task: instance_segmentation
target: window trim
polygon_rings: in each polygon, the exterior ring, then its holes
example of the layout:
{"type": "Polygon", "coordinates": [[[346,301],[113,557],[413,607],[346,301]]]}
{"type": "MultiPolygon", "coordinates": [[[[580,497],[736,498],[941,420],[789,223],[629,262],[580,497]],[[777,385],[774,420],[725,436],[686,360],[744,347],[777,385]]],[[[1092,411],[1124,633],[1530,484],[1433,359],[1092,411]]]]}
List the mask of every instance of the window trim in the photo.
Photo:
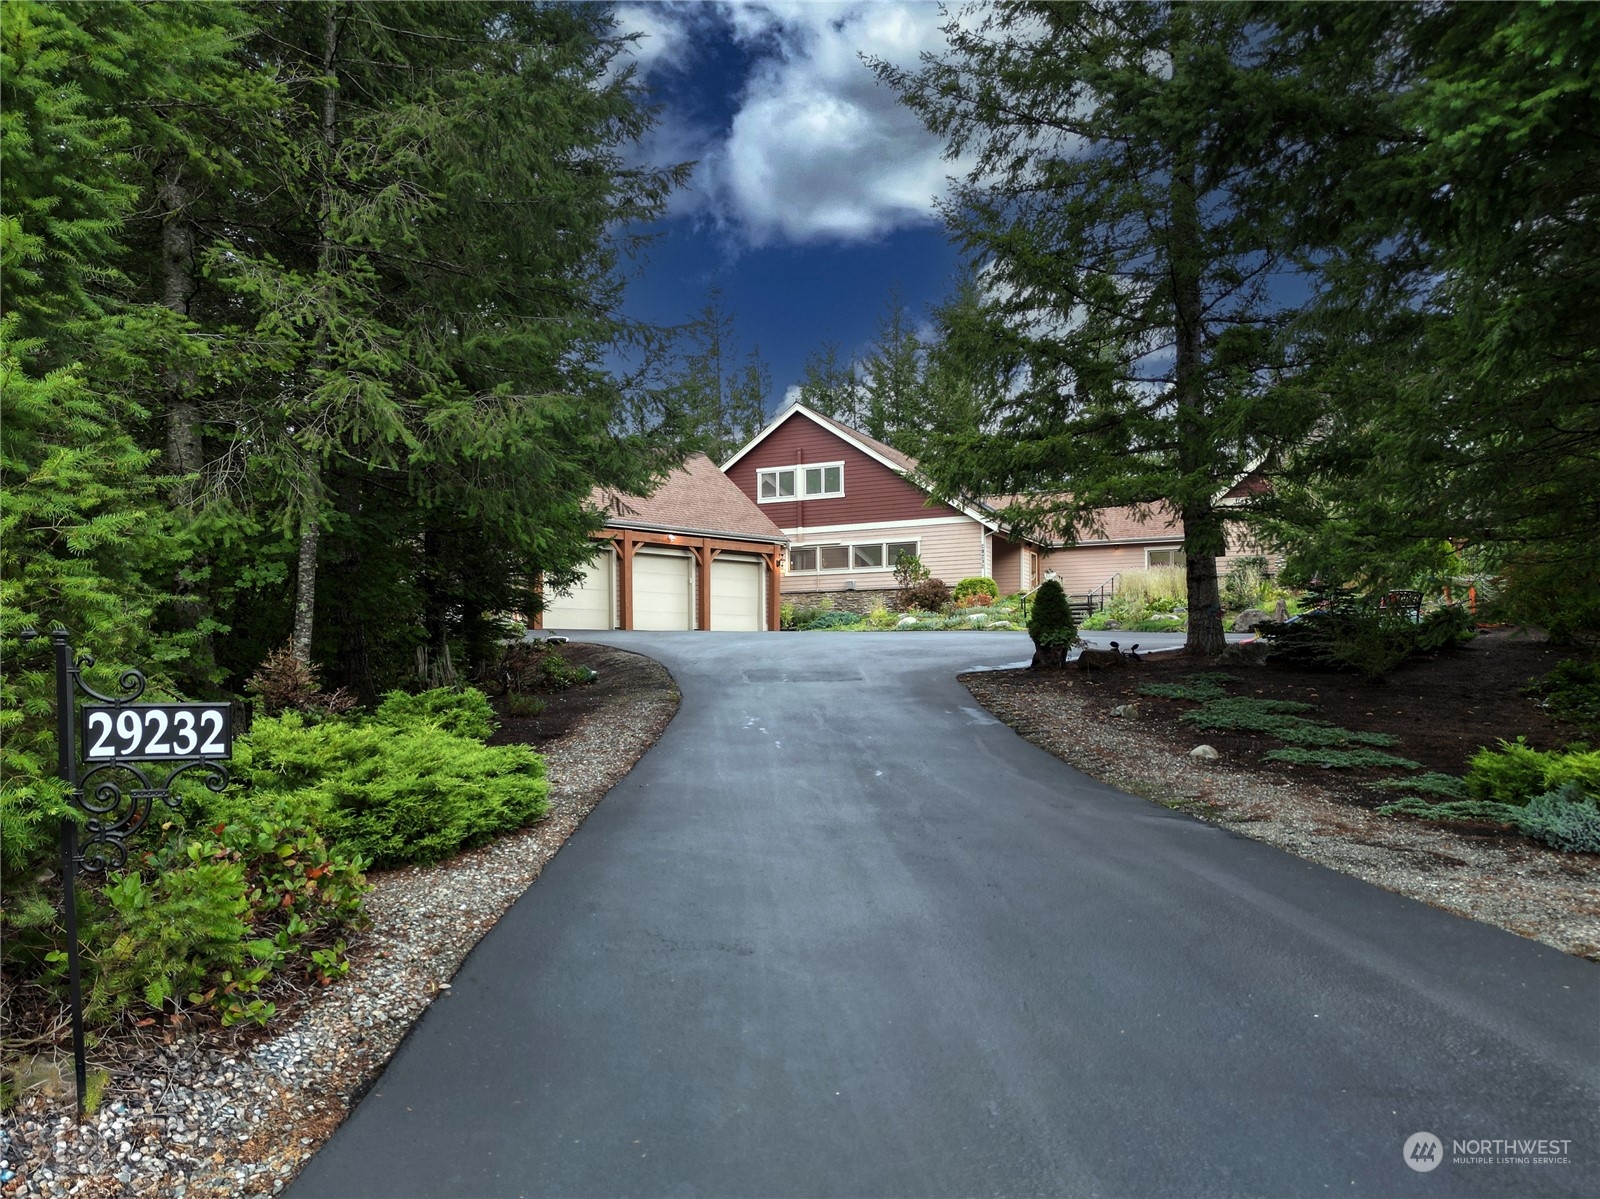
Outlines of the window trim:
{"type": "Polygon", "coordinates": [[[841,498],[845,496],[844,473],[845,461],[839,460],[830,462],[805,463],[797,464],[802,474],[797,481],[797,491],[803,492],[802,498],[807,500],[841,498]],[[812,493],[808,488],[809,481],[804,474],[814,470],[821,472],[824,490],[812,493]],[[826,491],[826,471],[836,467],[839,473],[839,485],[837,491],[826,491]]]}
{"type": "MultiPolygon", "coordinates": [[[[801,483],[798,473],[799,467],[794,465],[758,469],[756,473],[756,484],[757,502],[762,504],[773,503],[791,503],[802,497],[798,494],[801,483]],[[788,473],[791,477],[791,494],[766,497],[762,494],[764,476],[780,477],[788,473]]],[[[775,482],[775,489],[782,490],[779,485],[775,482]]]]}
{"type": "Polygon", "coordinates": [[[889,559],[888,547],[892,545],[913,546],[913,556],[921,557],[921,538],[880,539],[846,542],[819,542],[791,546],[786,557],[785,571],[789,574],[810,576],[817,575],[881,574],[892,573],[895,567],[889,559]],[[847,563],[853,563],[857,546],[879,546],[886,564],[875,567],[848,565],[837,568],[826,568],[822,566],[822,549],[841,548],[845,549],[847,563]],[[815,551],[817,566],[807,569],[801,569],[793,566],[792,555],[801,551],[815,551]]]}
{"type": "Polygon", "coordinates": [[[1184,549],[1180,546],[1152,547],[1147,547],[1145,551],[1145,568],[1150,569],[1154,565],[1151,560],[1152,553],[1160,553],[1172,556],[1172,561],[1161,565],[1181,567],[1185,565],[1184,549]]]}

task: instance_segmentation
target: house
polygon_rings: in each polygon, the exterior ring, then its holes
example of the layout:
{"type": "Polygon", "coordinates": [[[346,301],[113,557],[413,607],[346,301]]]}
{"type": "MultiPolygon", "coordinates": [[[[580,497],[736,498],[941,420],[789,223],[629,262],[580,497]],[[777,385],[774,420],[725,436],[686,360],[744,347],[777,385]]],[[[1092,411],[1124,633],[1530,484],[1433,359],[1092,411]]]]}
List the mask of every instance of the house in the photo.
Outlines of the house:
{"type": "Polygon", "coordinates": [[[588,566],[584,575],[568,592],[547,595],[539,623],[547,629],[733,630],[758,631],[778,628],[779,574],[787,538],[760,507],[749,500],[704,454],[691,457],[647,498],[596,491],[589,502],[609,514],[599,538],[606,547],[588,566]]]}
{"type": "Polygon", "coordinates": [[[993,576],[1005,591],[1027,590],[1038,583],[1047,543],[1009,537],[994,510],[933,500],[918,476],[916,461],[892,447],[797,403],[783,410],[721,468],[738,488],[780,528],[790,544],[781,584],[783,596],[830,597],[841,608],[864,612],[898,586],[893,571],[901,553],[917,556],[932,575],[952,583],[969,576],[993,576]]]}
{"type": "MultiPolygon", "coordinates": [[[[917,555],[931,574],[952,584],[972,575],[994,578],[1002,594],[1031,590],[1052,570],[1071,595],[1110,594],[1121,571],[1156,565],[1182,565],[1182,521],[1160,504],[1143,513],[1130,508],[1102,509],[1073,545],[1014,535],[1000,516],[1002,498],[969,506],[932,499],[912,457],[797,402],[783,410],[721,468],[738,488],[780,528],[790,544],[780,586],[784,597],[831,598],[838,607],[864,612],[897,586],[892,569],[901,552],[917,555]]],[[[1251,477],[1229,491],[1220,502],[1237,503],[1258,485],[1251,477]]],[[[1253,552],[1235,527],[1229,526],[1229,554],[1253,552]]]]}

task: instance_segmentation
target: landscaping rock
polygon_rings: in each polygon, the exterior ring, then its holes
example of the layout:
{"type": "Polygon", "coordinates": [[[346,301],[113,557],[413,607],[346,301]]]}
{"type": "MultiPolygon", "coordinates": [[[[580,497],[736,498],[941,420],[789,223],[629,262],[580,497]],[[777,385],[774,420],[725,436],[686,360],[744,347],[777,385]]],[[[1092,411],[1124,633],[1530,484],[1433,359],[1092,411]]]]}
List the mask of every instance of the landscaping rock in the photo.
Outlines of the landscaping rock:
{"type": "Polygon", "coordinates": [[[1259,609],[1248,609],[1238,614],[1233,623],[1233,632],[1247,632],[1252,631],[1261,623],[1274,620],[1273,614],[1259,609]]]}
{"type": "Polygon", "coordinates": [[[1220,756],[1217,750],[1210,745],[1202,744],[1190,751],[1189,755],[1192,759],[1201,760],[1215,760],[1220,756]]]}

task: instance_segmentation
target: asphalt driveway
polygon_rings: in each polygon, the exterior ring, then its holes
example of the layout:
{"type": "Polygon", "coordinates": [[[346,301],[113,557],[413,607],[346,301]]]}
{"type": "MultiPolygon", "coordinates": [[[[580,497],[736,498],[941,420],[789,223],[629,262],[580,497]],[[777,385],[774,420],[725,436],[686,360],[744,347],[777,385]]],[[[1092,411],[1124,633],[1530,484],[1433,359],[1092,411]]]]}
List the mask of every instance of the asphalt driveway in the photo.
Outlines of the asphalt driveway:
{"type": "Polygon", "coordinates": [[[1387,892],[1108,788],[1035,749],[977,708],[954,674],[1027,658],[1022,634],[635,634],[581,635],[651,655],[670,666],[684,695],[677,720],[475,950],[367,1097],[291,1189],[294,1196],[1592,1195],[1600,1192],[1600,968],[1387,892]],[[1405,1164],[1402,1145],[1418,1131],[1440,1138],[1442,1165],[1424,1173],[1405,1164]],[[1457,1143],[1513,1140],[1566,1142],[1542,1152],[1457,1143]]]}

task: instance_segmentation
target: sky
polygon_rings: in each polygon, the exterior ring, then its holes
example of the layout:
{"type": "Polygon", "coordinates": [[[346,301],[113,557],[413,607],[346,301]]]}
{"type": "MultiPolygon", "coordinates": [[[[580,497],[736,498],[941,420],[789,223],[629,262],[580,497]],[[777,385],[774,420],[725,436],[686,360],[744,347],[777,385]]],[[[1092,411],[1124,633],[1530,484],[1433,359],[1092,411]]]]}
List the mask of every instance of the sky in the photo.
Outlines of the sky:
{"type": "Polygon", "coordinates": [[[631,51],[639,78],[661,110],[659,124],[639,152],[645,162],[697,162],[690,185],[675,196],[628,294],[627,315],[659,325],[676,325],[693,319],[705,305],[708,286],[720,286],[742,355],[757,346],[772,372],[771,414],[799,381],[807,355],[832,340],[846,359],[865,353],[893,289],[919,319],[949,292],[960,262],[933,207],[961,166],[943,158],[944,148],[860,60],[864,53],[906,66],[944,46],[939,5],[921,0],[775,0],[743,3],[624,0],[615,7],[619,30],[643,34],[631,51]]]}

